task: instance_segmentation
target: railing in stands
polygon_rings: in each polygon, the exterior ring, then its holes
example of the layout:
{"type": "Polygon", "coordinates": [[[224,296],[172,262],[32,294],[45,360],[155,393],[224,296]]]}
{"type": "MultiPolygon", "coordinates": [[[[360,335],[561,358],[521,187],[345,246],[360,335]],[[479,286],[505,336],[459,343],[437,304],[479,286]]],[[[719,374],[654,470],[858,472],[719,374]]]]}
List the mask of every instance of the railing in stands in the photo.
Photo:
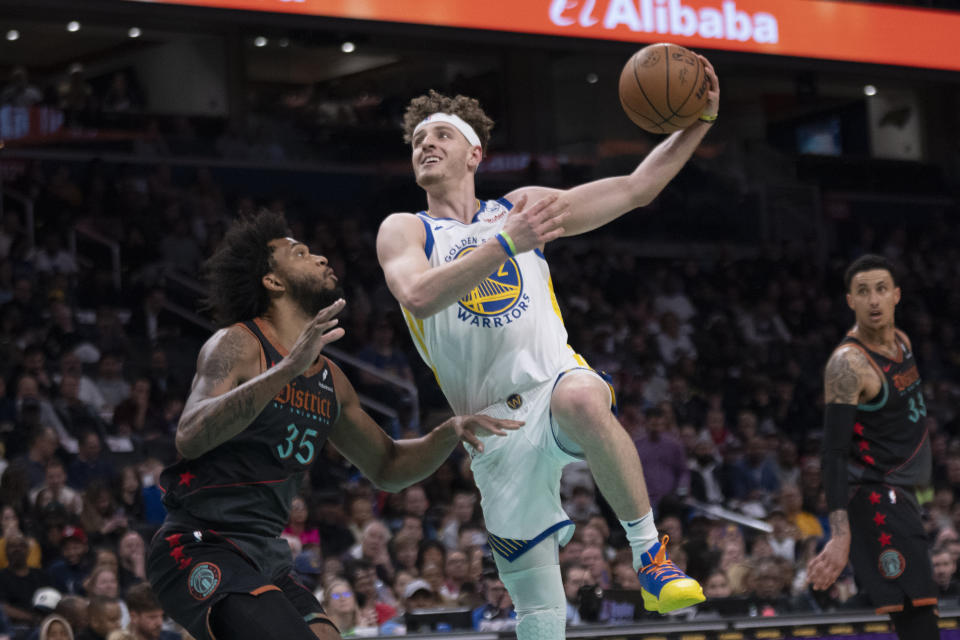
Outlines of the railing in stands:
{"type": "Polygon", "coordinates": [[[116,291],[121,291],[122,285],[120,259],[120,245],[116,242],[110,239],[81,222],[75,225],[69,232],[69,247],[71,254],[75,261],[78,259],[78,237],[82,237],[104,247],[109,251],[111,258],[111,267],[113,284],[116,291]]]}

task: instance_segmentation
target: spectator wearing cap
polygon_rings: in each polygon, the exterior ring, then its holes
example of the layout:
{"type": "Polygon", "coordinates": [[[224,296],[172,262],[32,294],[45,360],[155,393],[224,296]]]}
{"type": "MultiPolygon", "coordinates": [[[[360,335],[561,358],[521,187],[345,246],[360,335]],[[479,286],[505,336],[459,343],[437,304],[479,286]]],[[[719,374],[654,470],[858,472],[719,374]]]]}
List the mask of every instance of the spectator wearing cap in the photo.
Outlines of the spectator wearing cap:
{"type": "Polygon", "coordinates": [[[74,631],[68,621],[60,615],[52,614],[44,618],[39,627],[37,638],[40,640],[74,640],[74,631]]]}
{"type": "Polygon", "coordinates": [[[70,525],[64,528],[61,540],[61,551],[62,557],[56,561],[48,568],[55,587],[64,594],[84,595],[83,581],[89,573],[90,567],[87,557],[89,549],[87,536],[82,528],[70,525]]]}
{"type": "Polygon", "coordinates": [[[52,587],[42,587],[34,592],[32,600],[34,611],[41,615],[48,615],[53,613],[58,605],[62,597],[59,591],[52,587]]]}
{"type": "Polygon", "coordinates": [[[0,600],[3,604],[4,611],[12,622],[24,624],[36,624],[41,617],[33,609],[33,594],[40,588],[53,586],[53,582],[47,572],[39,569],[31,568],[27,565],[28,545],[26,539],[21,535],[12,535],[7,540],[8,567],[0,571],[0,600]]]}
{"type": "Polygon", "coordinates": [[[314,548],[302,551],[294,558],[293,571],[295,578],[312,592],[318,587],[319,579],[323,572],[323,562],[318,549],[314,548]]]}
{"type": "Polygon", "coordinates": [[[686,493],[690,481],[686,455],[682,444],[674,435],[666,431],[667,421],[665,412],[660,407],[652,407],[645,412],[646,435],[634,441],[641,461],[651,504],[656,510],[664,496],[676,494],[682,495],[686,493]]]}
{"type": "Polygon", "coordinates": [[[516,628],[516,612],[511,598],[499,576],[495,571],[490,571],[483,576],[481,583],[481,589],[486,601],[484,605],[474,610],[472,614],[474,629],[480,631],[508,631],[516,628]]]}
{"type": "Polygon", "coordinates": [[[164,613],[158,599],[149,583],[144,582],[133,586],[126,593],[125,600],[130,616],[130,622],[127,628],[133,635],[135,640],[179,640],[179,634],[163,630],[164,613]]]}

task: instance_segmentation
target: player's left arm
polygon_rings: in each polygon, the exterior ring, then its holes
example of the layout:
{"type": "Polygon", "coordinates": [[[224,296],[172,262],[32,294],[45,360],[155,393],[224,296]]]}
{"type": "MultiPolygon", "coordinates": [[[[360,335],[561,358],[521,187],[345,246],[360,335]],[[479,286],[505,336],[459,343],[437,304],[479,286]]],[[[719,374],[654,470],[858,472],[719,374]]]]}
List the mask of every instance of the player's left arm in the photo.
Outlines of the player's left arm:
{"type": "MultiPolygon", "coordinates": [[[[655,147],[629,175],[607,178],[586,183],[564,191],[542,187],[524,187],[507,194],[506,198],[515,204],[521,196],[526,195],[530,203],[553,193],[560,193],[560,200],[569,207],[563,222],[564,236],[578,235],[600,227],[630,211],[650,204],[685,165],[710,128],[711,123],[698,120],[687,128],[672,134],[655,147]]],[[[719,108],[719,82],[713,67],[705,57],[701,56],[710,84],[707,103],[701,116],[716,116],[719,108]]]]}
{"type": "Polygon", "coordinates": [[[387,491],[396,492],[429,476],[444,462],[461,440],[469,443],[482,451],[483,446],[476,433],[505,436],[507,431],[519,428],[523,422],[495,419],[485,415],[455,416],[443,422],[424,436],[415,439],[393,440],[382,430],[362,407],[355,389],[339,367],[330,363],[341,412],[328,438],[341,453],[378,487],[387,491]]]}

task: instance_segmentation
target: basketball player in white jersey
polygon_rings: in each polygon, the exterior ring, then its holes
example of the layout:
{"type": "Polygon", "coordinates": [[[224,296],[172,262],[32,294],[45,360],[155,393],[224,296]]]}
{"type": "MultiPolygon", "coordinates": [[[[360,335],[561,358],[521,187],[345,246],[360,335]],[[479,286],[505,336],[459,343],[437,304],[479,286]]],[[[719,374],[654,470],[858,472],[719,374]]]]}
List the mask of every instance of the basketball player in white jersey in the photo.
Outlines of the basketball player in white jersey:
{"type": "Polygon", "coordinates": [[[666,556],[666,538],[659,541],[638,455],[631,440],[612,412],[613,391],[569,345],[543,250],[552,239],[588,232],[652,201],[685,164],[718,115],[719,83],[711,64],[703,59],[710,82],[709,98],[698,122],[662,141],[631,174],[587,183],[565,191],[540,187],[523,187],[495,200],[477,200],[474,179],[493,125],[476,100],[461,96],[450,98],[432,91],[411,101],[404,118],[404,139],[411,143],[414,176],[427,195],[427,209],[417,214],[397,213],[385,218],[377,237],[378,257],[390,289],[399,302],[418,351],[432,369],[455,414],[476,413],[525,421],[525,427],[500,439],[486,438],[483,447],[468,447],[489,536],[502,579],[517,606],[519,640],[565,637],[565,599],[558,562],[558,548],[572,537],[573,525],[560,504],[559,481],[563,465],[585,457],[598,485],[625,528],[641,582],[646,608],[663,613],[703,601],[700,585],[680,571],[666,556]]]}

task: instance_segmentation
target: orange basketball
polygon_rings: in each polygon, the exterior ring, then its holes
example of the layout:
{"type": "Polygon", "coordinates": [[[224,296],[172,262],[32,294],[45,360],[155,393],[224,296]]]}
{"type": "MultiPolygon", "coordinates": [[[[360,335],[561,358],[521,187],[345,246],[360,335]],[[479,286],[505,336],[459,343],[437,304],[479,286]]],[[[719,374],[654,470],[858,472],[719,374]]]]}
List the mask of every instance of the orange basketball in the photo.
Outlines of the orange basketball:
{"type": "Polygon", "coordinates": [[[635,124],[652,133],[670,133],[685,128],[697,120],[706,104],[708,96],[709,82],[702,62],[697,55],[682,46],[666,43],[660,43],[647,46],[635,53],[623,68],[619,83],[619,97],[625,113],[635,124]]]}

